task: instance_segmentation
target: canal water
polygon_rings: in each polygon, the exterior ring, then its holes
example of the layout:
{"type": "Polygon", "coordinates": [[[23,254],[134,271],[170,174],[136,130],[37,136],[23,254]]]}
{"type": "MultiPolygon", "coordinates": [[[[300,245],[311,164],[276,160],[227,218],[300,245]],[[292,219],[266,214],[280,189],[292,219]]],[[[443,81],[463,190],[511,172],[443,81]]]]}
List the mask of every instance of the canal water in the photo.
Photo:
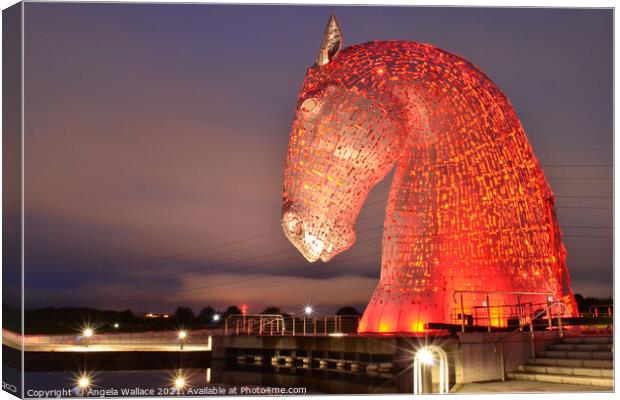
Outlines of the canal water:
{"type": "Polygon", "coordinates": [[[364,394],[387,393],[412,393],[407,379],[410,373],[392,374],[369,374],[365,372],[353,373],[349,371],[266,365],[240,364],[233,361],[209,361],[200,366],[191,365],[181,369],[178,364],[172,368],[153,364],[150,369],[119,370],[109,371],[103,366],[90,365],[88,369],[80,367],[80,361],[76,360],[75,367],[52,371],[32,371],[25,374],[26,397],[101,397],[168,396],[178,395],[193,396],[308,394],[364,394]],[[88,377],[88,386],[83,390],[77,388],[80,378],[88,377]]]}

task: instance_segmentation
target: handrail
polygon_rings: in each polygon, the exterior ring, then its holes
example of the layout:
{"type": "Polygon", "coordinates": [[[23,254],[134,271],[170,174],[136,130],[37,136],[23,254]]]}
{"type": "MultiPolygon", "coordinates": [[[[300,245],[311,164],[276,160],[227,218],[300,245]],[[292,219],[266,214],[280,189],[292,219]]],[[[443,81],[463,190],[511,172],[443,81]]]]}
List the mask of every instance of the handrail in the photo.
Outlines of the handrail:
{"type": "MultiPolygon", "coordinates": [[[[521,331],[524,326],[528,325],[532,328],[534,320],[544,314],[551,310],[551,308],[557,305],[562,306],[562,311],[559,315],[558,321],[562,321],[560,319],[561,317],[567,309],[565,304],[561,301],[557,301],[552,303],[544,309],[530,316],[530,322],[524,325],[520,324],[518,328],[508,333],[499,339],[494,342],[494,345],[504,341],[508,337],[519,331],[521,331]]],[[[561,330],[561,322],[559,327],[561,330]]]]}
{"type": "MultiPolygon", "coordinates": [[[[562,325],[562,317],[567,310],[566,304],[561,301],[555,301],[549,304],[546,308],[531,315],[528,323],[530,332],[530,350],[533,359],[536,355],[534,341],[534,331],[533,326],[534,320],[543,315],[549,313],[549,323],[551,327],[552,313],[552,308],[555,306],[561,306],[561,310],[558,314],[558,333],[560,338],[563,338],[562,325]]],[[[497,346],[511,336],[523,329],[524,325],[520,323],[519,327],[503,336],[497,340],[493,342],[493,349],[495,354],[497,354],[497,346]]],[[[499,356],[501,379],[505,382],[504,348],[502,345],[499,356]]]]}
{"type": "Polygon", "coordinates": [[[278,318],[278,317],[282,318],[284,316],[281,314],[231,314],[227,316],[230,317],[239,317],[243,318],[243,317],[247,318],[254,317],[271,317],[278,318]]]}
{"type": "Polygon", "coordinates": [[[490,308],[491,308],[489,295],[502,294],[517,295],[517,304],[519,315],[519,324],[521,325],[522,321],[521,308],[521,295],[545,295],[548,303],[556,302],[555,294],[551,292],[530,292],[508,291],[493,291],[471,290],[453,290],[453,301],[457,303],[456,295],[460,294],[461,324],[461,331],[465,333],[465,308],[463,296],[465,294],[484,294],[486,298],[484,306],[487,308],[488,322],[488,331],[491,332],[491,315],[490,308]]]}
{"type": "Polygon", "coordinates": [[[522,295],[543,295],[552,296],[555,300],[555,294],[552,292],[530,292],[508,291],[493,291],[471,290],[453,290],[453,299],[456,303],[456,294],[488,294],[486,295],[494,294],[501,294],[522,295]]]}

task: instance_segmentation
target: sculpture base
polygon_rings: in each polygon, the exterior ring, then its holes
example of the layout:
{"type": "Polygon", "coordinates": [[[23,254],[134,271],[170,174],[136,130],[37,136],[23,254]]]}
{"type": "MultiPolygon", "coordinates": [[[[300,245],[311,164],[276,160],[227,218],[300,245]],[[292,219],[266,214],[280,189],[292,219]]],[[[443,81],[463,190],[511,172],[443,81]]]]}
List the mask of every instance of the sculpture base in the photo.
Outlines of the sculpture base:
{"type": "Polygon", "coordinates": [[[412,333],[431,332],[424,327],[428,323],[450,323],[450,312],[449,308],[453,300],[443,292],[424,292],[404,291],[399,288],[395,288],[379,283],[360,321],[358,328],[358,333],[412,333]]]}

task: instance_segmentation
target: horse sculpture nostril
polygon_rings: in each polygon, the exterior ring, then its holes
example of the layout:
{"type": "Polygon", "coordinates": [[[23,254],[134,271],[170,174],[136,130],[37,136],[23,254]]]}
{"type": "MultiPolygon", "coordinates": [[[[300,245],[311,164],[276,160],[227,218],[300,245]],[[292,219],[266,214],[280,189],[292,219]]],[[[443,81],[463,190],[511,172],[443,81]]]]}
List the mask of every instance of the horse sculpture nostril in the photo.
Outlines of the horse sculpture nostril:
{"type": "Polygon", "coordinates": [[[284,222],[285,222],[286,228],[291,235],[300,236],[302,236],[303,232],[303,227],[301,222],[298,218],[298,217],[291,213],[289,213],[285,215],[284,222]]]}

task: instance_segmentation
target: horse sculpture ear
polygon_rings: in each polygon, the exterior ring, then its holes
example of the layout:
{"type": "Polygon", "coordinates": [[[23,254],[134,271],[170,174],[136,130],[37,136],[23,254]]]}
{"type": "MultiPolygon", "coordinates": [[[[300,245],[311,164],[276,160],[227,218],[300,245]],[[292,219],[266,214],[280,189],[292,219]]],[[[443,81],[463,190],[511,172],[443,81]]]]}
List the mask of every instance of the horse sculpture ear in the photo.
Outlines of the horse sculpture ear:
{"type": "Polygon", "coordinates": [[[341,47],[343,42],[343,36],[335,16],[331,15],[328,22],[325,32],[324,32],[322,44],[316,59],[316,65],[323,66],[330,62],[337,54],[341,47]]]}

